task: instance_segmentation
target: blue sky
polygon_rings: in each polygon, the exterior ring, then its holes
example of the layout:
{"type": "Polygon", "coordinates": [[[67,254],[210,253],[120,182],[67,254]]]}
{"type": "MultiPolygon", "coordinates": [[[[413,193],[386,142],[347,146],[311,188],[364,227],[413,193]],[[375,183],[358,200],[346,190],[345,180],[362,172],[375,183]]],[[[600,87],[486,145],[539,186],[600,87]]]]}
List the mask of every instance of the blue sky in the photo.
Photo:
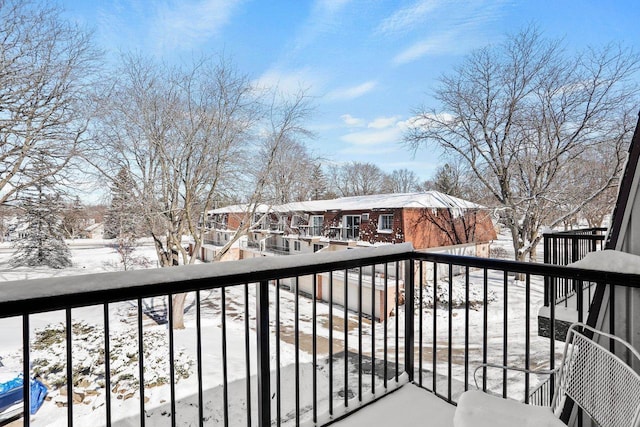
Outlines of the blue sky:
{"type": "Polygon", "coordinates": [[[169,61],[222,53],[231,58],[238,68],[259,83],[278,84],[284,91],[306,86],[315,98],[315,111],[308,124],[317,136],[308,143],[313,152],[333,162],[361,161],[375,163],[387,172],[406,167],[425,180],[443,160],[436,152],[420,151],[415,156],[401,145],[403,124],[420,105],[435,106],[431,94],[439,76],[450,71],[470,50],[502,41],[507,34],[534,23],[548,37],[564,39],[568,51],[615,42],[638,49],[640,41],[640,2],[596,0],[515,1],[505,0],[409,0],[405,1],[361,0],[268,0],[59,0],[69,17],[94,30],[98,44],[110,54],[123,50],[138,50],[169,61]]]}

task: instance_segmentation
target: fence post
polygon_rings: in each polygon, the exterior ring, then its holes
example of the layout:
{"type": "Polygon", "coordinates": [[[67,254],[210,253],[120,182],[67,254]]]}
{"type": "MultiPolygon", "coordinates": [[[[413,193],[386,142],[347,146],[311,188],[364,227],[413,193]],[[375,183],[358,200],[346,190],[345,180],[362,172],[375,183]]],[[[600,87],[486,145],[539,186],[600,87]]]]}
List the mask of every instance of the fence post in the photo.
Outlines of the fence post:
{"type": "Polygon", "coordinates": [[[414,381],[414,303],[415,305],[414,296],[415,291],[414,286],[415,275],[414,266],[414,259],[412,258],[405,261],[405,278],[404,282],[405,292],[405,299],[404,303],[405,315],[405,341],[404,345],[405,357],[405,371],[408,375],[409,381],[414,381]]]}
{"type": "MultiPolygon", "coordinates": [[[[546,265],[551,263],[551,236],[547,234],[543,234],[543,261],[546,265]]],[[[544,306],[549,306],[550,301],[549,289],[551,285],[552,287],[551,278],[545,275],[544,280],[544,306]]]]}
{"type": "MultiPolygon", "coordinates": [[[[258,284],[256,299],[256,323],[257,345],[257,383],[258,393],[257,397],[258,403],[258,425],[261,427],[267,427],[271,425],[270,372],[269,341],[269,286],[268,281],[263,280],[258,284]]],[[[250,387],[250,378],[247,378],[247,386],[250,387]]]]}

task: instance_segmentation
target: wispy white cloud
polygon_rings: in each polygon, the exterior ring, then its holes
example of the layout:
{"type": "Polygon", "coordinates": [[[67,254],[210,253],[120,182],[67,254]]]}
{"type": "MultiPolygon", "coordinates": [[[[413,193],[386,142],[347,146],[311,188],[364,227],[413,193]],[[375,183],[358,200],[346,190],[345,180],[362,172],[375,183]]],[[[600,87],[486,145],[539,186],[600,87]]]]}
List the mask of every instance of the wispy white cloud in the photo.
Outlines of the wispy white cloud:
{"type": "Polygon", "coordinates": [[[194,50],[209,42],[211,38],[217,36],[230,21],[234,13],[244,0],[160,0],[152,2],[142,2],[138,0],[116,0],[109,3],[109,7],[101,7],[98,11],[99,26],[98,31],[105,44],[113,48],[132,47],[146,51],[150,54],[159,56],[176,51],[194,50]]]}
{"type": "Polygon", "coordinates": [[[317,0],[316,3],[316,8],[321,11],[325,11],[329,13],[334,13],[341,10],[341,9],[352,0],[317,0]]]}
{"type": "Polygon", "coordinates": [[[333,101],[337,101],[350,100],[355,99],[364,95],[372,91],[377,85],[377,81],[368,81],[361,84],[354,86],[343,88],[339,88],[328,93],[325,97],[326,100],[333,101]]]}
{"type": "Polygon", "coordinates": [[[402,139],[402,131],[400,127],[393,127],[380,130],[367,131],[353,132],[342,136],[341,140],[350,144],[361,146],[375,146],[387,144],[398,144],[402,139]]]}
{"type": "Polygon", "coordinates": [[[420,0],[409,6],[399,9],[390,16],[382,21],[378,27],[377,32],[387,34],[410,31],[412,29],[423,22],[429,13],[437,9],[442,3],[441,1],[433,0],[420,0]]]}
{"type": "Polygon", "coordinates": [[[381,129],[396,125],[401,117],[399,116],[392,116],[390,117],[379,117],[370,122],[367,126],[368,128],[381,129]]]}
{"type": "MultiPolygon", "coordinates": [[[[342,156],[348,156],[352,158],[356,156],[371,156],[371,147],[364,145],[357,146],[353,146],[348,146],[339,150],[338,154],[342,156]]],[[[375,150],[375,154],[378,156],[398,152],[401,148],[396,144],[391,144],[387,145],[376,146],[375,150]]],[[[377,160],[373,160],[374,162],[377,160]]]]}
{"type": "Polygon", "coordinates": [[[379,117],[375,119],[367,124],[367,130],[351,132],[342,136],[341,140],[347,143],[357,146],[378,146],[386,144],[396,144],[402,141],[403,133],[407,128],[409,122],[401,120],[401,116],[392,116],[390,117],[379,117]]]}
{"type": "Polygon", "coordinates": [[[452,3],[439,0],[421,0],[411,6],[397,11],[383,22],[379,28],[379,32],[390,33],[408,32],[422,34],[408,46],[401,50],[392,60],[394,65],[400,65],[412,62],[427,55],[448,54],[460,54],[486,44],[493,27],[487,24],[495,21],[503,14],[504,5],[511,0],[488,1],[484,0],[471,0],[459,1],[452,3]]]}
{"type": "Polygon", "coordinates": [[[195,0],[183,1],[167,1],[156,3],[156,7],[151,19],[149,32],[159,50],[164,51],[169,51],[177,49],[184,50],[196,47],[218,34],[225,25],[229,22],[233,12],[242,0],[195,0]]]}
{"type": "Polygon", "coordinates": [[[340,15],[352,0],[316,0],[311,7],[309,17],[298,27],[301,29],[296,36],[288,53],[290,57],[295,57],[301,50],[306,48],[318,39],[320,35],[335,28],[340,22],[340,15]]]}
{"type": "Polygon", "coordinates": [[[308,67],[293,70],[283,70],[274,68],[269,69],[253,82],[255,86],[262,89],[275,88],[286,94],[292,94],[304,89],[308,95],[314,95],[322,85],[322,78],[308,67]]]}
{"type": "Polygon", "coordinates": [[[438,54],[463,52],[467,49],[462,41],[457,30],[453,30],[442,33],[436,34],[423,40],[417,42],[402,51],[393,58],[393,63],[399,65],[412,62],[428,54],[438,54]]]}
{"type": "Polygon", "coordinates": [[[345,114],[341,116],[340,117],[347,126],[352,127],[361,127],[365,125],[365,120],[351,116],[350,114],[345,114]]]}

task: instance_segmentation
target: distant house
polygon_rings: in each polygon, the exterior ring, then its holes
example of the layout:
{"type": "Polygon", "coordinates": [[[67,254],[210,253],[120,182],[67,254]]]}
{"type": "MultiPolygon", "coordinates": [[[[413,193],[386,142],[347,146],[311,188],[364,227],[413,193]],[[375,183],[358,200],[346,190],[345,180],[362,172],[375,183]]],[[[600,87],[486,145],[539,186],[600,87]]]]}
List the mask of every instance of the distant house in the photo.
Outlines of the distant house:
{"type": "MultiPolygon", "coordinates": [[[[245,248],[277,254],[292,254],[314,252],[325,249],[332,250],[349,247],[411,242],[416,249],[424,249],[454,245],[486,243],[496,238],[496,233],[488,210],[480,205],[435,191],[411,193],[371,195],[291,203],[269,207],[265,205],[258,206],[251,221],[251,228],[242,244],[245,248]]],[[[235,205],[212,210],[207,213],[205,223],[209,230],[206,234],[205,243],[215,246],[224,246],[245,219],[247,209],[246,205],[235,205]]]]}
{"type": "Polygon", "coordinates": [[[93,222],[82,230],[80,233],[80,238],[95,239],[99,239],[103,238],[104,230],[104,223],[100,222],[93,222]]]}

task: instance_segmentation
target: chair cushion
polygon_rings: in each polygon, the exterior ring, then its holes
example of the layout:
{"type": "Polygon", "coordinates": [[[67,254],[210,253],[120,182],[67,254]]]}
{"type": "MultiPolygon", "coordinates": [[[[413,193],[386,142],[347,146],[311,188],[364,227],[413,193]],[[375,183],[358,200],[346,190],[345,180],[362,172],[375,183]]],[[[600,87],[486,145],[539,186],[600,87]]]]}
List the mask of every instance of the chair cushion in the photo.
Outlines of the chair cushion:
{"type": "Polygon", "coordinates": [[[454,417],[454,427],[566,427],[566,425],[556,418],[549,408],[545,407],[529,405],[513,400],[490,395],[478,390],[464,392],[459,400],[454,417]]]}

